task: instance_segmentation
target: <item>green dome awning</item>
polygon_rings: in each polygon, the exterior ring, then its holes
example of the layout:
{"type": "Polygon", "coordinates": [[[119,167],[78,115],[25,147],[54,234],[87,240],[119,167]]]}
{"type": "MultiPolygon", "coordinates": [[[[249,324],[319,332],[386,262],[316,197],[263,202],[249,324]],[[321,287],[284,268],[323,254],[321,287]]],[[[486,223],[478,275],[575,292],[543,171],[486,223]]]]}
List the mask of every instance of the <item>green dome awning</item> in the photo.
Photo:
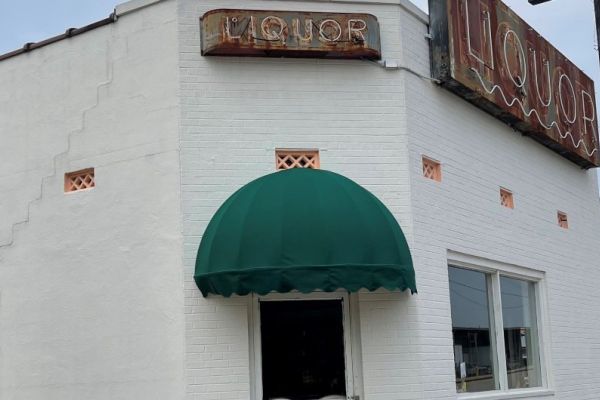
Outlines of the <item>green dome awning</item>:
{"type": "Polygon", "coordinates": [[[197,255],[194,278],[203,295],[216,294],[227,296],[238,294],[299,291],[305,293],[317,290],[329,292],[342,288],[352,292],[365,288],[371,291],[380,288],[416,291],[415,276],[409,248],[401,228],[389,210],[371,193],[348,178],[325,170],[292,169],[271,174],[252,181],[233,194],[220,208],[210,222],[203,236],[197,255]]]}

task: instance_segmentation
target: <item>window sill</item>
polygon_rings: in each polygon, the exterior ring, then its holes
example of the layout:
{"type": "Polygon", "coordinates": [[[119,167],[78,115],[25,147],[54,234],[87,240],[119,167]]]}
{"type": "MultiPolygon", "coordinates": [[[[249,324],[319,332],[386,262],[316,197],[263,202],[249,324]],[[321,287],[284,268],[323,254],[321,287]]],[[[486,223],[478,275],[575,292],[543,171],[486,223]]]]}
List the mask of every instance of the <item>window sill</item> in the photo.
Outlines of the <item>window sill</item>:
{"type": "Polygon", "coordinates": [[[540,397],[546,397],[555,396],[555,391],[543,388],[537,388],[535,389],[518,389],[507,391],[495,391],[487,393],[481,393],[461,394],[457,395],[459,400],[499,400],[522,399],[540,397]]]}

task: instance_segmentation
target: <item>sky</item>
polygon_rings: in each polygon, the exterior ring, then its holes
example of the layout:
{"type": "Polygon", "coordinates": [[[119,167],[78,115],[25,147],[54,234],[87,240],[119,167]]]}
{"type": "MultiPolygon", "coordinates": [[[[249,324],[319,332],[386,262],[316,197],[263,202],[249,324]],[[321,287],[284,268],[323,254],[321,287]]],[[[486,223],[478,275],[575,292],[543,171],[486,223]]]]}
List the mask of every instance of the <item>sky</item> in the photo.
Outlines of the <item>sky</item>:
{"type": "MultiPolygon", "coordinates": [[[[1,9],[0,18],[0,54],[22,47],[25,43],[38,41],[64,32],[68,28],[82,26],[107,17],[118,3],[123,2],[118,0],[0,0],[1,9]]],[[[598,93],[600,86],[600,69],[595,28],[593,0],[555,0],[532,7],[527,0],[504,0],[510,7],[593,79],[596,83],[598,93]]],[[[412,0],[418,6],[427,12],[427,0],[412,0]]]]}
{"type": "MultiPolygon", "coordinates": [[[[0,15],[0,54],[22,47],[24,43],[38,41],[64,32],[67,28],[82,26],[106,17],[110,14],[119,0],[20,0],[16,1],[0,0],[2,11],[0,15]]],[[[593,0],[555,0],[536,6],[529,5],[527,0],[503,0],[522,17],[596,81],[600,83],[600,70],[596,45],[593,0]]],[[[427,11],[427,0],[411,0],[421,8],[427,11]]]]}
{"type": "MultiPolygon", "coordinates": [[[[593,0],[554,0],[535,6],[530,5],[528,0],[502,0],[530,25],[540,33],[553,45],[593,79],[597,86],[596,91],[600,90],[600,67],[597,46],[593,0]]],[[[410,0],[427,12],[427,0],[410,0]]]]}

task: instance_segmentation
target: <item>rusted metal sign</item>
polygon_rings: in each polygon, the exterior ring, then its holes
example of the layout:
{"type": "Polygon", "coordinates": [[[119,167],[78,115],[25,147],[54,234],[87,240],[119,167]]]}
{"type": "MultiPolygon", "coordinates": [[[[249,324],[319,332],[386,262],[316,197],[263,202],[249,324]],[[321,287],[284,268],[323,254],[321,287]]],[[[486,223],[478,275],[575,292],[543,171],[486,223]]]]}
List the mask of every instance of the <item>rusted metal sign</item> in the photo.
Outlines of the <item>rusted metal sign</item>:
{"type": "Polygon", "coordinates": [[[446,87],[524,133],[534,138],[584,168],[600,167],[600,151],[598,143],[597,116],[593,81],[503,3],[499,0],[429,0],[432,37],[432,66],[434,75],[446,87]]]}
{"type": "Polygon", "coordinates": [[[379,24],[376,17],[369,14],[357,14],[247,10],[219,9],[207,12],[201,18],[202,42],[202,55],[235,56],[310,57],[354,59],[364,58],[369,59],[381,59],[379,24]]]}

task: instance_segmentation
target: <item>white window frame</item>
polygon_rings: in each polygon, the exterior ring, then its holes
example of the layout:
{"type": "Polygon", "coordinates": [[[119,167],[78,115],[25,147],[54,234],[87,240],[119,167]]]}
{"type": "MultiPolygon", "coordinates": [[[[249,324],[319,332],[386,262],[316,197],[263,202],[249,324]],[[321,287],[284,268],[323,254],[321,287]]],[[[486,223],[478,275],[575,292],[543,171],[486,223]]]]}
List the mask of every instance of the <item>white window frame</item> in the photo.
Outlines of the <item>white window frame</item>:
{"type": "Polygon", "coordinates": [[[500,389],[491,391],[471,393],[458,393],[458,400],[496,400],[515,399],[527,397],[550,396],[555,395],[551,370],[550,348],[551,344],[545,272],[530,268],[505,263],[452,251],[448,251],[447,267],[456,267],[484,273],[491,278],[488,287],[492,301],[492,306],[494,318],[490,327],[495,331],[492,339],[495,344],[496,354],[493,362],[497,372],[495,379],[499,382],[500,389]],[[536,304],[536,315],[541,386],[533,388],[521,389],[509,389],[506,363],[500,279],[502,277],[512,278],[534,283],[534,293],[536,304]]]}
{"type": "Polygon", "coordinates": [[[265,295],[250,294],[249,299],[249,313],[250,369],[250,381],[252,400],[262,400],[263,396],[262,377],[262,358],[260,306],[260,301],[294,301],[327,300],[341,300],[342,304],[346,381],[346,400],[357,400],[363,397],[362,366],[360,336],[360,321],[358,311],[358,295],[339,290],[335,292],[315,292],[304,294],[296,291],[289,293],[272,293],[265,295]]]}

